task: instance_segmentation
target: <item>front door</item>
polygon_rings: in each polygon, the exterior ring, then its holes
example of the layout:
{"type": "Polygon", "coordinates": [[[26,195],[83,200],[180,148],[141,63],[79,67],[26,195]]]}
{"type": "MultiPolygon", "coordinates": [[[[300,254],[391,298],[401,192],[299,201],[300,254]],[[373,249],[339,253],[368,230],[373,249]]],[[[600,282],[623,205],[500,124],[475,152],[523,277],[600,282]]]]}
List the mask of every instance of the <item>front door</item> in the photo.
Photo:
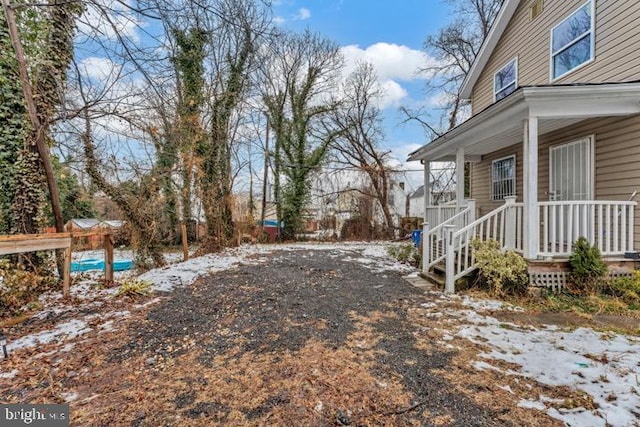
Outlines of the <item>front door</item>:
{"type": "Polygon", "coordinates": [[[593,213],[589,205],[579,203],[593,199],[594,154],[593,137],[590,136],[570,143],[550,147],[550,177],[549,200],[560,202],[578,202],[578,203],[562,203],[554,209],[555,214],[551,216],[550,220],[557,233],[559,249],[569,249],[571,244],[581,236],[590,237],[593,226],[593,213]]]}

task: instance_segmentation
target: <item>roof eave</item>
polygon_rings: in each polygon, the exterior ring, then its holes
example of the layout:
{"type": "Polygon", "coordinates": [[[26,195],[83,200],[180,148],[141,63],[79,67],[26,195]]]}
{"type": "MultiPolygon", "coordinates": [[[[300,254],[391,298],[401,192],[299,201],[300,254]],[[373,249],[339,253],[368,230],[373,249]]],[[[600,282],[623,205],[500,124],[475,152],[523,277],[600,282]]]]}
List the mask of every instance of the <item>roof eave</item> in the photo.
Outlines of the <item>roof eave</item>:
{"type": "Polygon", "coordinates": [[[471,99],[473,88],[502,35],[512,18],[521,0],[505,0],[503,5],[497,16],[474,61],[461,86],[460,95],[462,99],[471,99]]]}
{"type": "Polygon", "coordinates": [[[482,111],[457,127],[420,148],[409,155],[408,161],[424,160],[428,158],[435,161],[459,147],[470,143],[469,133],[471,130],[476,137],[480,133],[491,132],[495,125],[513,120],[525,119],[530,116],[546,119],[581,118],[640,114],[640,82],[630,82],[592,85],[558,86],[533,86],[520,88],[512,94],[482,111]]]}
{"type": "Polygon", "coordinates": [[[483,121],[488,117],[493,116],[510,109],[515,105],[523,101],[524,97],[523,89],[520,89],[510,96],[505,98],[498,103],[492,105],[491,107],[472,117],[458,126],[415,151],[409,154],[408,161],[416,161],[425,159],[425,153],[435,153],[439,150],[448,147],[449,143],[454,143],[457,137],[465,133],[470,129],[474,128],[479,123],[483,121]]]}

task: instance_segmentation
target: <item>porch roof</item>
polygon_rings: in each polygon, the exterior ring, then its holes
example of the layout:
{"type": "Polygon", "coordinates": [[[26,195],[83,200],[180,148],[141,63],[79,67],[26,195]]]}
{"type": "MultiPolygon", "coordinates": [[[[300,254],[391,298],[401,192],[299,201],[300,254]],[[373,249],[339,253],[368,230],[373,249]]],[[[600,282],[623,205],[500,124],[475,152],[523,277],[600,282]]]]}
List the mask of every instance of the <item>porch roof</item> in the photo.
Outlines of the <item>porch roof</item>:
{"type": "Polygon", "coordinates": [[[640,81],[633,82],[569,85],[527,86],[521,87],[510,95],[490,106],[455,128],[418,149],[409,155],[408,161],[426,160],[431,161],[455,161],[457,148],[464,148],[465,161],[481,161],[481,156],[523,141],[523,122],[530,117],[538,118],[539,134],[545,134],[589,118],[640,114],[640,81]]]}

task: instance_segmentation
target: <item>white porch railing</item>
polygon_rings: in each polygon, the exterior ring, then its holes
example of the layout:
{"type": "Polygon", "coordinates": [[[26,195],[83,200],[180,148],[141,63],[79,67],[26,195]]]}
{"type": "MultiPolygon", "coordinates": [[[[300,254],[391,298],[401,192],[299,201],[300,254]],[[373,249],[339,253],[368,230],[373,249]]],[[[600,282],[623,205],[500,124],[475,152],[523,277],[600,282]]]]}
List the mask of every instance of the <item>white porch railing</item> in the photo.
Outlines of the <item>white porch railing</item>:
{"type": "Polygon", "coordinates": [[[483,240],[493,239],[499,241],[502,249],[513,249],[521,252],[523,248],[523,229],[522,225],[523,203],[516,203],[514,198],[509,197],[504,205],[479,219],[456,231],[450,226],[444,226],[448,229],[445,234],[446,258],[446,275],[445,292],[452,294],[455,290],[455,281],[473,271],[476,267],[472,244],[472,240],[477,237],[483,240]]]}
{"type": "Polygon", "coordinates": [[[466,206],[460,210],[454,215],[432,228],[429,227],[430,223],[426,222],[423,225],[423,273],[427,273],[430,268],[441,261],[445,258],[446,250],[445,240],[446,236],[446,231],[450,228],[454,230],[463,229],[466,225],[475,220],[475,202],[469,199],[466,206]]]}
{"type": "Polygon", "coordinates": [[[427,206],[426,209],[425,222],[429,224],[433,228],[449,221],[452,217],[456,216],[462,212],[466,211],[469,205],[474,203],[472,200],[465,200],[461,206],[453,205],[449,205],[427,206]]]}
{"type": "MultiPolygon", "coordinates": [[[[537,255],[547,257],[572,255],[574,241],[582,236],[588,239],[591,244],[595,244],[604,256],[622,255],[634,250],[634,213],[637,203],[628,201],[560,201],[558,202],[540,202],[540,249],[537,255]]],[[[476,265],[471,241],[476,237],[482,240],[494,239],[499,242],[502,249],[512,249],[522,253],[524,246],[523,214],[524,204],[515,202],[515,198],[507,198],[504,205],[484,216],[474,221],[468,215],[468,210],[463,211],[430,230],[425,223],[423,247],[425,273],[434,265],[445,260],[446,278],[445,292],[454,292],[455,281],[476,269],[476,265]]]]}
{"type": "Polygon", "coordinates": [[[622,255],[626,252],[633,251],[634,239],[634,209],[638,203],[630,201],[555,201],[551,202],[539,202],[541,224],[540,251],[539,256],[570,256],[573,251],[573,243],[580,237],[586,237],[591,244],[595,244],[604,256],[622,255]]]}

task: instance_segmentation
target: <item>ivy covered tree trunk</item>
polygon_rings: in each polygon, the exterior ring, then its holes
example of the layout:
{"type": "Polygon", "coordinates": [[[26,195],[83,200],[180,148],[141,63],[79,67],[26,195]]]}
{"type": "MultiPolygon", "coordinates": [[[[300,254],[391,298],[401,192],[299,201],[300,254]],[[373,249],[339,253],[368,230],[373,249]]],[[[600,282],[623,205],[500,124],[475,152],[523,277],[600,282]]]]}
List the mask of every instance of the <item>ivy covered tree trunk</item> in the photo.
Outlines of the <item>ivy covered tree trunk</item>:
{"type": "MultiPolygon", "coordinates": [[[[86,161],[86,169],[94,185],[110,197],[122,211],[126,220],[131,223],[133,236],[138,245],[137,262],[142,266],[146,265],[146,261],[150,257],[155,267],[163,266],[165,262],[159,242],[156,218],[152,217],[153,212],[148,209],[141,208],[139,198],[142,199],[142,204],[149,200],[148,195],[138,194],[127,192],[123,189],[108,182],[102,174],[95,151],[95,146],[92,139],[91,123],[89,117],[85,115],[85,132],[81,135],[86,161]]],[[[144,186],[144,182],[139,185],[144,186]]]]}
{"type": "Polygon", "coordinates": [[[283,235],[285,239],[293,238],[303,225],[304,210],[310,195],[310,178],[324,160],[331,144],[338,135],[321,124],[337,106],[337,102],[325,96],[335,88],[332,82],[337,81],[337,76],[343,62],[338,46],[332,42],[309,32],[300,35],[286,35],[275,44],[273,56],[269,58],[264,73],[264,87],[262,95],[276,140],[276,200],[279,217],[286,224],[283,235]]]}
{"type": "Polygon", "coordinates": [[[207,227],[207,240],[204,245],[204,251],[214,251],[233,244],[234,228],[232,212],[233,201],[232,187],[231,146],[232,139],[231,126],[235,112],[243,98],[247,81],[247,75],[253,49],[253,29],[248,26],[238,30],[238,50],[227,56],[226,72],[217,77],[223,81],[220,87],[220,92],[215,94],[211,107],[211,126],[208,137],[202,141],[197,151],[199,167],[199,181],[202,201],[207,227]]]}
{"type": "Polygon", "coordinates": [[[205,46],[208,39],[207,33],[202,28],[194,27],[189,30],[174,29],[173,34],[176,40],[177,52],[173,61],[177,71],[178,101],[178,120],[176,134],[178,140],[176,145],[180,154],[182,186],[180,194],[182,210],[181,214],[184,222],[189,225],[193,214],[192,193],[195,149],[200,145],[205,136],[201,122],[201,117],[204,101],[204,59],[206,55],[205,46]]]}
{"type": "MultiPolygon", "coordinates": [[[[27,118],[23,95],[17,71],[17,65],[6,23],[4,14],[0,14],[0,234],[16,233],[18,229],[15,219],[22,221],[26,215],[35,218],[33,211],[29,213],[20,211],[15,204],[17,187],[19,181],[18,170],[24,168],[19,165],[28,165],[29,153],[23,150],[28,130],[27,118]]],[[[28,195],[21,201],[35,209],[36,214],[42,197],[39,195],[31,200],[27,200],[28,195]]],[[[30,225],[28,229],[33,229],[30,225]]]]}

